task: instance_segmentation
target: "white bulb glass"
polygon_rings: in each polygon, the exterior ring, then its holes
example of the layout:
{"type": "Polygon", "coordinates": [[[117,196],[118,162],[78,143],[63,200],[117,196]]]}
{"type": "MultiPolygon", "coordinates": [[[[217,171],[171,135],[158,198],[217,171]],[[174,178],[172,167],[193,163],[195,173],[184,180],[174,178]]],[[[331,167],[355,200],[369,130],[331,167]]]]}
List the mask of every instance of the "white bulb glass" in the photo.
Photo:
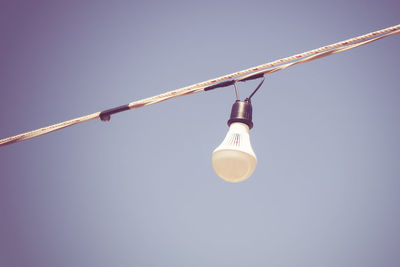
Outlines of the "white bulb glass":
{"type": "Polygon", "coordinates": [[[223,141],[212,153],[212,164],[215,171],[219,177],[226,181],[234,183],[242,181],[250,177],[256,167],[257,159],[250,142],[249,129],[248,125],[239,122],[231,123],[228,133],[223,141]]]}

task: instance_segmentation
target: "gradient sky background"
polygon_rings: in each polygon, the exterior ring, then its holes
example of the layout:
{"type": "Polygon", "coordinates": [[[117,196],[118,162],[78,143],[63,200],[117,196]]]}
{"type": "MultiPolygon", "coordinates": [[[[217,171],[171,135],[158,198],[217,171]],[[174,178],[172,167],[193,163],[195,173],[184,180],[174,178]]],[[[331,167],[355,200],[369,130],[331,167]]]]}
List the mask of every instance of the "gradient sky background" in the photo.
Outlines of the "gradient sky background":
{"type": "MultiPolygon", "coordinates": [[[[257,169],[251,178],[239,184],[230,184],[217,177],[211,166],[211,152],[223,139],[228,129],[226,124],[234,97],[233,87],[188,96],[116,115],[107,123],[96,120],[23,142],[0,148],[0,266],[66,266],[320,266],[400,266],[400,135],[399,36],[393,36],[365,46],[266,76],[264,85],[253,99],[254,127],[251,131],[251,140],[258,159],[257,169]]],[[[6,137],[123,104],[380,29],[400,23],[398,1],[130,1],[3,1],[0,6],[0,138],[6,137]]],[[[242,96],[248,95],[255,85],[254,81],[239,85],[242,96]]]]}

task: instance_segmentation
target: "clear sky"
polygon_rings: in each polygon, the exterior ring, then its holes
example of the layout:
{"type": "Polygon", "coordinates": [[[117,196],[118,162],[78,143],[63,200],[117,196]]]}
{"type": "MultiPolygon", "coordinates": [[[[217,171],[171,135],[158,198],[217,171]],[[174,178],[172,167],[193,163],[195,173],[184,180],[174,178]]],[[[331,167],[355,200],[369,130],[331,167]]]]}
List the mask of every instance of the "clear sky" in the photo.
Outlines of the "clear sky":
{"type": "MultiPolygon", "coordinates": [[[[342,266],[400,266],[400,88],[399,84],[400,36],[393,36],[359,48],[268,75],[263,86],[253,98],[253,114],[254,128],[250,131],[252,144],[258,158],[258,166],[250,179],[238,184],[230,184],[217,177],[211,166],[211,152],[223,139],[228,129],[226,122],[235,97],[233,87],[187,96],[114,116],[107,123],[96,120],[23,142],[0,148],[0,266],[84,267],[93,266],[342,266]]],[[[140,1],[30,1],[2,0],[0,7],[0,138],[92,113],[353,37],[400,23],[399,1],[140,1]]],[[[256,82],[249,82],[238,87],[243,97],[256,86],[256,82]]]]}

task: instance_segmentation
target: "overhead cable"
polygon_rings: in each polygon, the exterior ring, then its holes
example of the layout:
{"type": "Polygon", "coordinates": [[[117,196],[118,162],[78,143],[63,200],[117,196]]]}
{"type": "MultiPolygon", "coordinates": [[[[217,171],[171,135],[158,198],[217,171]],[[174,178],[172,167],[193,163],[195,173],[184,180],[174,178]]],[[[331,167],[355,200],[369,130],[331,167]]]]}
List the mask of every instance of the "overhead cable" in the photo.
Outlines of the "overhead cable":
{"type": "Polygon", "coordinates": [[[223,87],[229,86],[239,82],[262,77],[266,74],[270,74],[283,69],[299,64],[308,62],[337,53],[349,50],[375,41],[380,39],[400,33],[400,24],[395,26],[390,27],[329,45],[284,58],[229,74],[219,77],[174,90],[151,97],[128,103],[128,104],[106,110],[48,126],[28,132],[5,138],[0,140],[0,146],[3,146],[46,134],[58,130],[77,124],[99,118],[103,121],[109,121],[112,114],[161,102],[169,99],[200,92],[212,90],[223,87]]]}

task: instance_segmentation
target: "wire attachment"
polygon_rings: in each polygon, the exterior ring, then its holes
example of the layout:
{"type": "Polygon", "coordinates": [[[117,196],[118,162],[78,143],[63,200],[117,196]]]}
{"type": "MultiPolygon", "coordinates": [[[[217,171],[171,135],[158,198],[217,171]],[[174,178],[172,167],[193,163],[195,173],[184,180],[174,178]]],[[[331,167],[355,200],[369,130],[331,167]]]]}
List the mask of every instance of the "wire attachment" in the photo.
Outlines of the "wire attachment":
{"type": "Polygon", "coordinates": [[[99,116],[102,121],[109,121],[111,119],[111,115],[117,113],[131,109],[129,107],[129,105],[123,105],[121,106],[105,110],[101,112],[99,116]]]}
{"type": "Polygon", "coordinates": [[[236,99],[238,102],[240,99],[238,90],[237,86],[237,82],[235,79],[234,84],[235,91],[236,99]]]}
{"type": "Polygon", "coordinates": [[[248,98],[245,99],[249,101],[250,101],[254,94],[257,92],[264,82],[265,78],[264,74],[262,74],[262,79],[261,81],[254,91],[252,92],[248,98]]]}
{"type": "Polygon", "coordinates": [[[261,81],[256,88],[251,94],[249,94],[251,95],[244,100],[250,102],[255,93],[257,92],[264,82],[265,79],[264,74],[265,73],[258,73],[258,74],[250,76],[248,76],[242,79],[237,79],[234,81],[235,93],[237,102],[239,99],[240,101],[239,94],[237,84],[237,82],[244,82],[250,80],[261,78],[263,79],[261,81]]]}

